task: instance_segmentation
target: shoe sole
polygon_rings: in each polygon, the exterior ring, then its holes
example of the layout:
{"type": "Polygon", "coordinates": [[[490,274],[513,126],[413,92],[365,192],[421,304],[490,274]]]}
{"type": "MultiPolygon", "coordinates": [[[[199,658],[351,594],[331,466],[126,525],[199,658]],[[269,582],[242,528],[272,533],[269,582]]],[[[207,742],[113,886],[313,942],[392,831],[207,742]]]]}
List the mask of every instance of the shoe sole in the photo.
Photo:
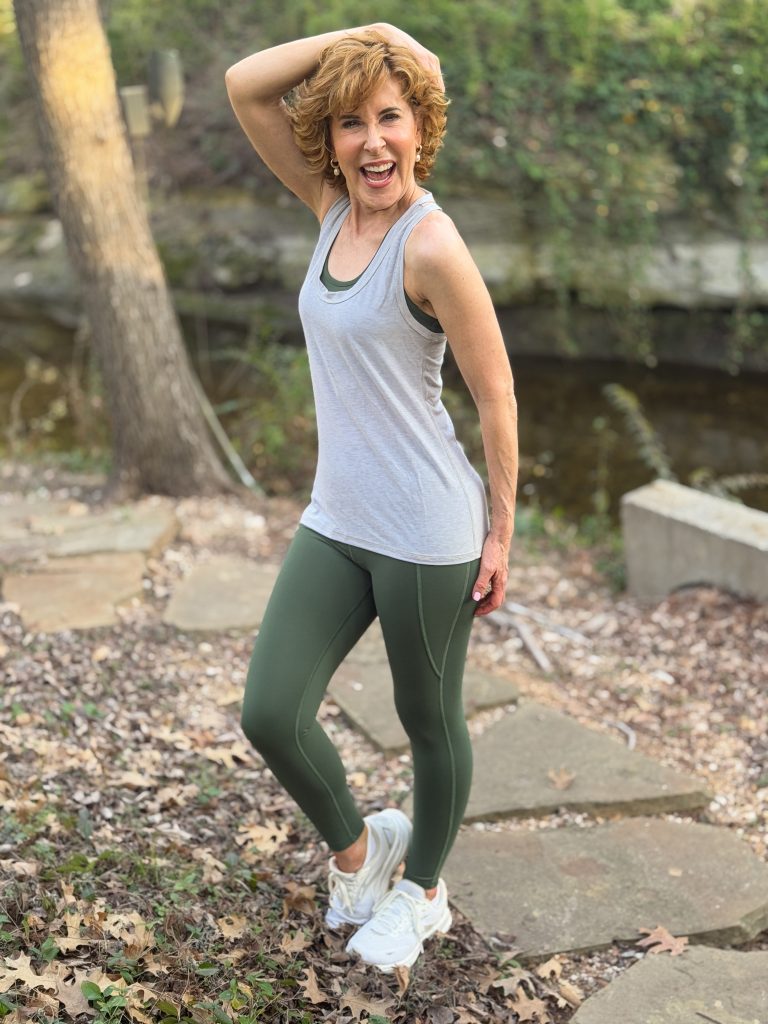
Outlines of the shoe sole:
{"type": "Polygon", "coordinates": [[[388,974],[393,972],[396,967],[411,967],[424,951],[423,943],[436,934],[446,934],[452,926],[452,915],[450,909],[446,908],[445,912],[441,918],[424,936],[417,946],[396,963],[392,964],[386,964],[370,963],[369,966],[375,967],[383,973],[388,974]]]}
{"type": "MultiPolygon", "coordinates": [[[[387,876],[387,887],[391,881],[392,877],[402,861],[409,845],[412,831],[412,824],[403,812],[395,808],[385,808],[383,812],[379,812],[374,816],[380,819],[386,816],[385,820],[392,820],[398,839],[402,839],[401,830],[405,830],[405,844],[396,861],[392,860],[398,845],[393,844],[388,856],[388,861],[394,861],[390,864],[387,876]]],[[[326,926],[332,930],[338,930],[347,925],[361,926],[369,920],[371,916],[359,919],[344,916],[330,907],[326,912],[325,919],[326,926]],[[334,915],[330,921],[328,915],[334,915]]],[[[373,815],[363,818],[366,822],[373,815]]]]}

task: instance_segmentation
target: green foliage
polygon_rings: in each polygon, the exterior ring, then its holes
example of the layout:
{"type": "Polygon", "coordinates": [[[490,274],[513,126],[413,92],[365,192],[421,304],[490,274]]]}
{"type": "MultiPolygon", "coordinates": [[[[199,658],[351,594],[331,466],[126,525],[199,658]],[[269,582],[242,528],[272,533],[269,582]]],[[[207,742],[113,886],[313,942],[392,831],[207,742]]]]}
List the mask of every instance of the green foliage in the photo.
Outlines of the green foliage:
{"type": "MultiPolygon", "coordinates": [[[[232,160],[222,159],[221,134],[234,130],[222,83],[225,67],[259,48],[327,30],[368,24],[372,17],[401,26],[440,56],[450,102],[448,135],[430,186],[440,195],[499,191],[514,196],[526,228],[553,240],[553,289],[561,315],[559,337],[564,350],[572,345],[567,324],[574,269],[584,254],[620,244],[627,246],[626,294],[611,294],[598,273],[589,284],[591,300],[621,307],[629,318],[638,315],[633,287],[663,217],[679,216],[706,229],[719,228],[746,241],[764,237],[768,223],[768,101],[764,70],[768,41],[768,4],[754,0],[567,0],[434,0],[430,5],[381,0],[374,9],[359,0],[329,0],[324,4],[295,0],[268,7],[243,0],[223,7],[212,0],[103,0],[103,13],[119,83],[146,81],[147,58],[153,49],[177,47],[184,63],[188,102],[177,131],[189,133],[189,144],[209,163],[213,175],[233,176],[232,160]]],[[[8,0],[0,0],[0,112],[28,94],[8,0]]],[[[743,353],[765,334],[750,316],[750,269],[745,255],[741,269],[743,298],[734,314],[728,359],[738,369],[743,353]]],[[[652,357],[639,317],[636,353],[652,357]]],[[[243,179],[253,171],[250,163],[239,170],[243,179]]],[[[9,117],[5,131],[20,130],[9,117]]]]}
{"type": "Polygon", "coordinates": [[[644,413],[638,398],[632,391],[616,383],[603,386],[603,393],[608,399],[624,416],[628,431],[635,442],[640,458],[659,478],[671,480],[676,479],[663,443],[644,413]]]}
{"type": "MultiPolygon", "coordinates": [[[[721,228],[746,240],[763,236],[768,225],[767,196],[768,146],[768,95],[764,87],[764,56],[768,46],[768,5],[750,0],[698,0],[685,5],[666,0],[528,0],[509,5],[494,0],[437,0],[429,5],[407,5],[398,0],[380,0],[374,11],[360,0],[332,0],[320,6],[305,0],[287,0],[265,18],[257,4],[233,4],[222,17],[214,0],[201,0],[185,5],[154,0],[113,0],[109,14],[110,35],[119,68],[157,44],[178,46],[192,69],[212,44],[235,60],[263,47],[310,34],[367,24],[371,18],[399,25],[440,56],[450,102],[448,135],[430,186],[440,195],[498,191],[515,196],[523,224],[553,241],[553,287],[558,310],[558,339],[564,352],[573,349],[568,315],[574,271],[584,252],[626,245],[626,294],[595,274],[589,285],[592,301],[623,308],[630,327],[629,349],[651,361],[653,346],[630,283],[639,276],[663,216],[684,216],[689,223],[721,228]]],[[[735,315],[729,342],[729,363],[734,368],[760,335],[747,312],[751,276],[746,258],[742,264],[743,307],[735,315]]]]}
{"type": "Polygon", "coordinates": [[[248,397],[230,400],[215,407],[218,413],[241,411],[230,427],[234,444],[264,488],[270,493],[308,495],[314,472],[317,443],[314,403],[307,351],[271,340],[265,340],[253,334],[243,348],[220,350],[216,356],[246,363],[251,371],[252,390],[248,397]]]}
{"type": "Polygon", "coordinates": [[[94,1005],[97,1014],[93,1017],[93,1024],[117,1024],[122,1020],[127,1001],[118,987],[112,984],[108,984],[103,991],[95,982],[86,981],[81,983],[80,987],[83,994],[88,1001],[94,1005]]]}
{"type": "MultiPolygon", "coordinates": [[[[603,386],[603,393],[617,410],[623,414],[627,431],[635,443],[638,456],[656,477],[676,481],[680,480],[672,467],[662,439],[654,429],[643,410],[638,396],[629,389],[615,382],[603,386]]],[[[689,474],[686,485],[699,489],[716,496],[739,501],[738,493],[747,490],[768,487],[768,473],[744,473],[715,477],[711,469],[707,467],[701,467],[689,474]]],[[[606,498],[599,466],[595,497],[596,513],[598,517],[607,514],[606,498]]],[[[608,427],[604,417],[598,417],[593,425],[599,433],[610,438],[611,445],[618,439],[618,435],[608,427]]]]}

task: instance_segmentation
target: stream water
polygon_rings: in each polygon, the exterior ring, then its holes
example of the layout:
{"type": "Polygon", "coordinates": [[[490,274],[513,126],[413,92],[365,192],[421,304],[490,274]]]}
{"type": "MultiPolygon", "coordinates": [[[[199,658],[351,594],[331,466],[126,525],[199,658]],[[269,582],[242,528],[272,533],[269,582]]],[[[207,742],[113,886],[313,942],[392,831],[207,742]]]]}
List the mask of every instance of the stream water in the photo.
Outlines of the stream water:
{"type": "MultiPolygon", "coordinates": [[[[568,520],[595,512],[595,495],[602,490],[612,519],[617,520],[621,493],[650,481],[655,474],[643,460],[622,414],[611,405],[602,389],[607,383],[619,383],[636,394],[647,417],[664,446],[677,479],[688,484],[691,474],[706,468],[715,476],[768,472],[768,376],[744,373],[734,376],[716,370],[661,364],[652,369],[633,363],[512,356],[518,401],[521,458],[520,501],[536,502],[546,510],[559,509],[568,520]]],[[[474,405],[450,357],[444,366],[444,384],[451,393],[451,409],[460,439],[477,465],[483,457],[474,405]]],[[[9,331],[0,326],[0,455],[8,452],[7,433],[12,398],[24,377],[24,362],[18,345],[8,344],[9,331]]],[[[43,416],[60,390],[61,384],[38,382],[25,393],[19,406],[21,422],[43,416]]],[[[73,423],[65,416],[47,435],[40,435],[40,448],[66,450],[73,446],[73,423]]],[[[232,391],[222,394],[219,383],[228,370],[226,362],[206,361],[203,381],[214,402],[233,397],[232,391]]],[[[752,488],[739,493],[747,504],[768,512],[768,488],[752,488]]],[[[235,393],[241,400],[254,393],[256,384],[252,371],[239,374],[235,393]]],[[[186,335],[194,363],[199,363],[194,340],[189,330],[186,335]]],[[[64,352],[69,346],[57,345],[64,352]]]]}

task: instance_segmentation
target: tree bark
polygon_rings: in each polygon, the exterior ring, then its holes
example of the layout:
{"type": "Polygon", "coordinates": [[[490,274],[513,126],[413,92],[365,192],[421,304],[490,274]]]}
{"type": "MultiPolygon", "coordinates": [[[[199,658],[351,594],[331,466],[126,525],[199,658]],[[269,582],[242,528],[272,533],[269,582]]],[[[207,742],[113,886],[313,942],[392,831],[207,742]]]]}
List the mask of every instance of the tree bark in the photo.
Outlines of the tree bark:
{"type": "Polygon", "coordinates": [[[113,466],[108,483],[109,497],[124,499],[148,492],[176,495],[240,492],[217,457],[195,392],[192,369],[149,224],[146,208],[138,193],[135,171],[118,97],[114,70],[97,0],[14,0],[16,21],[37,108],[44,158],[56,211],[61,221],[68,254],[83,289],[83,301],[102,377],[112,432],[113,466]]]}

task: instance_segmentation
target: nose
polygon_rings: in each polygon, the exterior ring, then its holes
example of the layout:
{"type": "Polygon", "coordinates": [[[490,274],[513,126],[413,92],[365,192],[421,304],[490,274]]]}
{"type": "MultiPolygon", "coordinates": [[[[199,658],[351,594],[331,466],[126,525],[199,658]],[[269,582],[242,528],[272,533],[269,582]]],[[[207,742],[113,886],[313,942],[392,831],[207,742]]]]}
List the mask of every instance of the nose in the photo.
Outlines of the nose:
{"type": "Polygon", "coordinates": [[[383,142],[380,127],[376,121],[368,126],[365,147],[370,151],[375,151],[381,148],[383,142]]]}

